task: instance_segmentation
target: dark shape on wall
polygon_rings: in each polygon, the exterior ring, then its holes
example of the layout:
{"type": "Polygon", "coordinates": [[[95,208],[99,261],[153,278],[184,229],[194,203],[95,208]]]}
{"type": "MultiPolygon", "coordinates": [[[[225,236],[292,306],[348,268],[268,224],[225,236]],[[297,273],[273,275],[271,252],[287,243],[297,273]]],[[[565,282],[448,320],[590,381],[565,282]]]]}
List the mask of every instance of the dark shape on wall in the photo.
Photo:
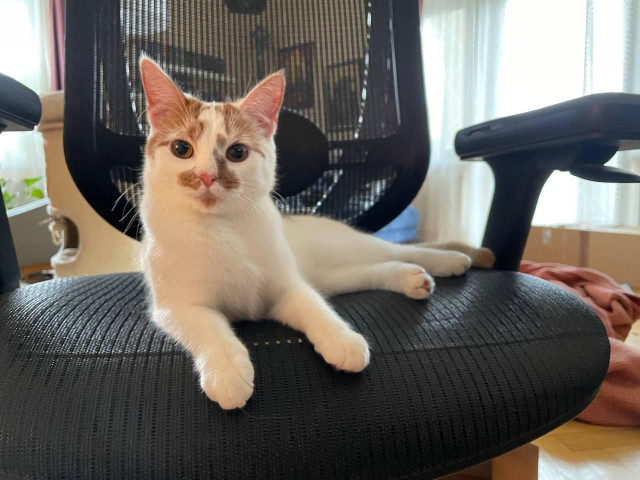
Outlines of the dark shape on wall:
{"type": "Polygon", "coordinates": [[[361,81],[363,68],[363,60],[353,60],[327,67],[324,90],[325,108],[325,114],[328,131],[337,131],[354,130],[358,128],[360,116],[360,108],[362,100],[362,85],[361,81]]]}
{"type": "Polygon", "coordinates": [[[225,0],[225,4],[229,9],[232,13],[241,14],[258,14],[263,12],[266,8],[267,0],[225,0]]]}
{"type": "Polygon", "coordinates": [[[278,67],[286,69],[287,85],[284,101],[284,106],[293,109],[300,109],[314,107],[314,92],[313,67],[315,48],[315,43],[312,42],[281,49],[278,52],[278,67]]]}

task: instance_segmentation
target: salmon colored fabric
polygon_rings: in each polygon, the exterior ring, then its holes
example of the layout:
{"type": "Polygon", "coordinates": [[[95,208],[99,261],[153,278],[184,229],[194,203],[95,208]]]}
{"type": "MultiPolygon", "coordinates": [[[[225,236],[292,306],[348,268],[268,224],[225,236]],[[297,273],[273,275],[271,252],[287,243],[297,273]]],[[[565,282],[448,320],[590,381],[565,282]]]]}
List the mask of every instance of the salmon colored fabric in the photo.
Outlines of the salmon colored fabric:
{"type": "Polygon", "coordinates": [[[623,343],[634,321],[640,318],[640,295],[626,291],[610,277],[600,272],[590,269],[551,263],[538,263],[522,261],[520,271],[546,280],[578,296],[595,310],[600,317],[607,331],[611,346],[611,354],[610,363],[604,383],[594,401],[577,418],[586,422],[607,425],[640,426],[640,349],[623,343]]]}

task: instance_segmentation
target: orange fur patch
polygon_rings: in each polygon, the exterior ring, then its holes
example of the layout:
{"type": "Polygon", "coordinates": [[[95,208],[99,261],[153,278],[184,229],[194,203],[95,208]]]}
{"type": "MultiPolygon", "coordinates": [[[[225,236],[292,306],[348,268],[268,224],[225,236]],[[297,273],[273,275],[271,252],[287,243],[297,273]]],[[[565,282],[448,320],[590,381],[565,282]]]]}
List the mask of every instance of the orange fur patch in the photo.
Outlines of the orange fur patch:
{"type": "Polygon", "coordinates": [[[195,143],[199,139],[203,132],[205,128],[204,122],[200,120],[196,120],[196,121],[191,123],[187,129],[187,136],[195,143]]]}
{"type": "Polygon", "coordinates": [[[172,140],[182,137],[194,143],[198,140],[205,130],[205,123],[198,118],[202,112],[210,107],[196,99],[183,96],[184,103],[183,108],[168,113],[162,116],[157,127],[149,138],[145,147],[145,153],[147,157],[151,157],[156,148],[170,144],[172,140]]]}
{"type": "Polygon", "coordinates": [[[202,185],[202,181],[200,177],[196,174],[194,168],[184,171],[178,174],[178,184],[196,190],[202,185]]]}
{"type": "Polygon", "coordinates": [[[226,132],[229,137],[236,138],[243,138],[243,143],[256,144],[260,141],[261,133],[257,124],[245,114],[240,111],[236,106],[230,103],[216,105],[216,111],[223,116],[224,123],[226,132]]]}

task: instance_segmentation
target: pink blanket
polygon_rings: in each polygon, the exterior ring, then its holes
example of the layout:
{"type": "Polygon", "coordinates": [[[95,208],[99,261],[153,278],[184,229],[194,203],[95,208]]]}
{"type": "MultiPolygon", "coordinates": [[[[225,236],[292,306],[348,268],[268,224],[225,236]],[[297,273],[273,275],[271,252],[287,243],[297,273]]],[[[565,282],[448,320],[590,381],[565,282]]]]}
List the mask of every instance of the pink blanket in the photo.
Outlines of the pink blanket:
{"type": "Polygon", "coordinates": [[[640,426],[640,349],[623,343],[634,321],[640,317],[640,296],[624,290],[610,277],[595,270],[551,263],[537,263],[523,260],[519,271],[547,280],[568,291],[577,295],[597,312],[606,328],[611,343],[611,355],[609,369],[600,391],[593,402],[577,418],[586,422],[607,425],[627,425],[640,426]]]}

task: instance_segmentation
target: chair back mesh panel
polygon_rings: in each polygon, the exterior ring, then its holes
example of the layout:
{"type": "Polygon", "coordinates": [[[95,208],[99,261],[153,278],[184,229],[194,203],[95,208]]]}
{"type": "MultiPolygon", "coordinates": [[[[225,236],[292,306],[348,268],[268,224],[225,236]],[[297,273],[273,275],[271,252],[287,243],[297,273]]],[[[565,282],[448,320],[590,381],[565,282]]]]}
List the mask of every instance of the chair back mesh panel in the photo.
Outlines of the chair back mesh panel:
{"type": "Polygon", "coordinates": [[[288,213],[320,214],[342,220],[367,230],[377,230],[401,212],[416,194],[428,169],[427,122],[423,88],[417,1],[375,0],[68,0],[67,5],[65,139],[65,151],[72,176],[89,203],[115,227],[136,238],[140,233],[136,212],[143,147],[148,128],[144,114],[146,107],[138,66],[142,52],[155,59],[184,90],[208,102],[239,98],[268,73],[285,68],[288,83],[278,135],[280,185],[275,195],[280,209],[288,213]]]}

